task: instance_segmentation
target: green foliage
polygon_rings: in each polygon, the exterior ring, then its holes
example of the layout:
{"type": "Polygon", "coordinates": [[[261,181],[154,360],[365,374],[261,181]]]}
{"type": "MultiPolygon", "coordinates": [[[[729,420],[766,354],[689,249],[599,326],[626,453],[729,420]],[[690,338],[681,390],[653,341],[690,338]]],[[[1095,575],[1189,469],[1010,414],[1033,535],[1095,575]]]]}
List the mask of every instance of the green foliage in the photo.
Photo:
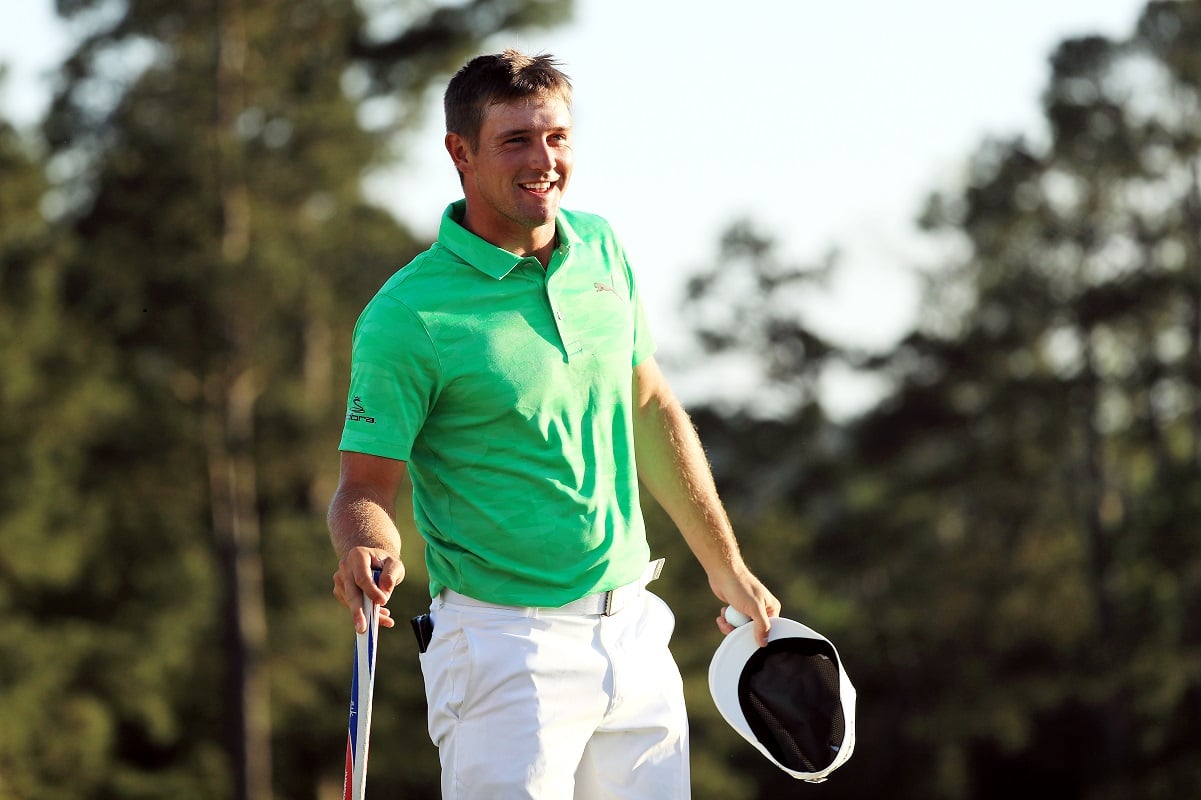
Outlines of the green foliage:
{"type": "MultiPolygon", "coordinates": [[[[889,379],[895,389],[878,407],[839,431],[800,411],[766,423],[718,414],[697,414],[723,482],[736,488],[737,510],[745,548],[785,602],[785,608],[834,638],[860,691],[860,737],[855,757],[822,789],[835,797],[1000,798],[1034,785],[1053,797],[1158,798],[1190,793],[1198,771],[1186,756],[1200,735],[1201,551],[1193,528],[1201,489],[1201,182],[1201,73],[1197,68],[1201,2],[1162,2],[1149,5],[1135,35],[1122,43],[1091,37],[1064,42],[1055,52],[1044,101],[1052,137],[1043,147],[1019,140],[987,142],[976,155],[966,187],[933,198],[922,223],[965,255],[932,274],[924,325],[890,352],[864,363],[889,379]]],[[[732,304],[776,311],[768,288],[760,286],[732,304]]],[[[786,784],[767,777],[755,797],[781,797],[786,784]]]]}

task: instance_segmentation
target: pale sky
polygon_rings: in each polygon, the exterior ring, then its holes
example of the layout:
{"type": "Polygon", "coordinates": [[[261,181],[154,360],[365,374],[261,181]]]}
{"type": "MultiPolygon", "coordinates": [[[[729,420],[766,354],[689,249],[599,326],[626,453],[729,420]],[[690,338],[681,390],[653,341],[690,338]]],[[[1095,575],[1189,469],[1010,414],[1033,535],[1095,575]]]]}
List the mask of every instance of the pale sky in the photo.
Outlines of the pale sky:
{"type": "MultiPolygon", "coordinates": [[[[1043,135],[1040,99],[1053,46],[1068,36],[1097,33],[1119,38],[1130,34],[1144,4],[1141,0],[846,0],[835,3],[782,0],[732,3],[728,0],[577,0],[576,22],[551,32],[496,37],[485,50],[513,47],[557,55],[575,84],[576,168],[564,205],[601,214],[610,220],[630,251],[661,346],[670,351],[680,332],[673,325],[686,275],[715,258],[720,234],[737,218],[751,218],[760,231],[776,238],[784,259],[812,263],[834,246],[843,252],[843,267],[828,294],[816,295],[805,313],[810,324],[845,343],[883,349],[910,328],[916,312],[913,270],[928,256],[912,224],[927,194],[955,185],[969,155],[986,136],[1043,135]]],[[[11,63],[8,84],[0,95],[6,115],[24,124],[36,118],[48,98],[48,84],[37,77],[63,57],[70,43],[53,16],[53,0],[0,0],[0,61],[11,63]]],[[[444,205],[460,196],[457,180],[443,149],[439,91],[428,98],[427,125],[405,140],[405,164],[372,182],[371,195],[389,205],[419,233],[432,238],[444,205]]]]}

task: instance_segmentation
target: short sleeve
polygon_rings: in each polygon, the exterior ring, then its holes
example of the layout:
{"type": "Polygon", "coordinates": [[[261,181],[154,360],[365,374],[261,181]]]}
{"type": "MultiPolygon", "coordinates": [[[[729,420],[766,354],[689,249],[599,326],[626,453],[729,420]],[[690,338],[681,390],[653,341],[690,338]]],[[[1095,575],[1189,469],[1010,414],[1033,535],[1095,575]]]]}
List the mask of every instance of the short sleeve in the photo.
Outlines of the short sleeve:
{"type": "Polygon", "coordinates": [[[371,301],[360,317],[354,332],[346,419],[339,449],[408,461],[414,441],[421,430],[438,394],[441,374],[436,350],[426,328],[416,314],[400,302],[386,295],[379,295],[371,301]]]}

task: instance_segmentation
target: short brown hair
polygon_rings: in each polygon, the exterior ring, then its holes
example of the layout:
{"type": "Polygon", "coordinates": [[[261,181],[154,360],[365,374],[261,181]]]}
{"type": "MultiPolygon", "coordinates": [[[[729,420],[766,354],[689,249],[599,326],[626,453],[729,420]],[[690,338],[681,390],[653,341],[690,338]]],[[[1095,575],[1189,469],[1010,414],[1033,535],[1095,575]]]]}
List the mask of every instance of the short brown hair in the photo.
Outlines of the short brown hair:
{"type": "Polygon", "coordinates": [[[506,49],[502,53],[477,56],[466,63],[449,82],[444,97],[444,107],[447,132],[461,135],[474,150],[478,148],[480,134],[487,110],[491,105],[542,96],[558,97],[570,108],[572,101],[572,88],[569,77],[559,69],[559,64],[553,56],[546,54],[531,56],[514,49],[506,49]]]}

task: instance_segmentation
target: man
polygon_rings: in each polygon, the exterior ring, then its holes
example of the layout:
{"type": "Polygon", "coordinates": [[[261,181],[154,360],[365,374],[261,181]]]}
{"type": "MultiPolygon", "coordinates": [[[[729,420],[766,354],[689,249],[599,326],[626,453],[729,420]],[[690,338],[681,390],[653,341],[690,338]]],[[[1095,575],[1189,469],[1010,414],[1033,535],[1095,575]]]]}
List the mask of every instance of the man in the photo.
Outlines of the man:
{"type": "MultiPolygon", "coordinates": [[[[440,752],[444,798],[688,798],[687,728],[680,675],[666,646],[675,620],[662,601],[644,589],[661,567],[650,560],[638,498],[639,479],[670,515],[700,563],[717,598],[752,618],[761,644],[781,604],[745,566],[695,431],[652,357],[653,347],[630,266],[611,229],[600,217],[559,209],[574,165],[570,82],[550,56],[532,57],[510,50],[470,60],[450,82],[445,97],[447,150],[460,176],[465,198],[447,207],[436,243],[388,281],[363,312],[355,331],[347,422],[341,444],[341,479],[329,512],[331,538],[340,559],[333,590],[363,631],[362,594],[382,605],[405,575],[395,517],[395,497],[407,470],[431,580],[433,636],[421,659],[429,707],[429,732],[440,752]]],[[[385,608],[380,625],[395,624],[385,608]]]]}

